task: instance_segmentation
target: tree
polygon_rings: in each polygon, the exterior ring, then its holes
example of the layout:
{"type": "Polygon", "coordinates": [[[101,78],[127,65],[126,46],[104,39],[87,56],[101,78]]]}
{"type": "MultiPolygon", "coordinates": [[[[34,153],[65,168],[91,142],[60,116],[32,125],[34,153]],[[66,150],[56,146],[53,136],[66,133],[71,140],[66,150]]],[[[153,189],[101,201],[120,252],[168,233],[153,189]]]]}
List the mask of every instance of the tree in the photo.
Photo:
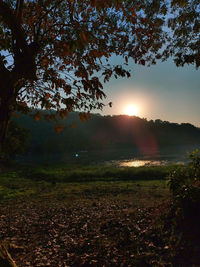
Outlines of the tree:
{"type": "Polygon", "coordinates": [[[2,151],[3,158],[6,160],[10,159],[14,159],[16,155],[22,154],[25,152],[28,145],[29,131],[17,123],[13,120],[11,120],[8,126],[8,129],[7,134],[5,140],[3,144],[2,151]]]}
{"type": "Polygon", "coordinates": [[[168,30],[170,38],[168,38],[168,43],[164,50],[162,54],[163,61],[169,57],[173,56],[175,62],[177,66],[183,66],[186,64],[191,64],[195,65],[197,69],[200,65],[200,2],[195,0],[174,0],[170,2],[170,13],[167,19],[168,30]]]}
{"type": "MultiPolygon", "coordinates": [[[[64,118],[70,110],[81,110],[80,117],[85,120],[89,116],[88,112],[95,108],[102,109],[104,105],[102,100],[105,96],[103,89],[103,82],[108,82],[111,77],[129,77],[130,73],[126,69],[128,58],[132,57],[138,64],[155,63],[155,57],[152,55],[157,53],[165,40],[162,34],[163,17],[166,12],[166,5],[160,1],[153,1],[91,0],[0,0],[0,145],[4,142],[7,127],[10,118],[15,111],[27,112],[30,106],[57,110],[57,114],[64,118]],[[124,65],[111,66],[107,60],[114,54],[124,57],[124,65]]],[[[40,114],[36,113],[35,119],[40,121],[40,114]]],[[[47,114],[45,119],[52,119],[53,115],[47,114]]]]}

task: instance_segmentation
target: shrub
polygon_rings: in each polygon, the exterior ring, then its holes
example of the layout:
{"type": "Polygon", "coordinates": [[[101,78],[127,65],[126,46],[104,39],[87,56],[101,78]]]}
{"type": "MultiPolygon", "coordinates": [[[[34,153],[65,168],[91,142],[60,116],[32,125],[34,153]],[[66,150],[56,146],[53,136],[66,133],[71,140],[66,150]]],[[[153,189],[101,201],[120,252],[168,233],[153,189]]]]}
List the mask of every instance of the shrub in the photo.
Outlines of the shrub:
{"type": "Polygon", "coordinates": [[[172,199],[171,216],[173,220],[172,226],[182,235],[186,241],[192,242],[196,239],[197,235],[199,240],[200,229],[199,224],[200,226],[200,155],[198,150],[196,150],[189,155],[190,162],[186,165],[180,166],[169,174],[168,181],[170,189],[172,193],[172,199]]]}

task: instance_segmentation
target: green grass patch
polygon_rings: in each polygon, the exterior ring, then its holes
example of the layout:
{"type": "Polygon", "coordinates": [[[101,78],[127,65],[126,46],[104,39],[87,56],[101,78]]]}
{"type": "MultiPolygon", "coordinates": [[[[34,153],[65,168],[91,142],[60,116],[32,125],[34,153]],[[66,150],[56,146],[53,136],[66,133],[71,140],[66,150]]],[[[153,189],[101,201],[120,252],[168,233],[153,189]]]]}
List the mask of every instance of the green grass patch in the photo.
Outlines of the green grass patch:
{"type": "Polygon", "coordinates": [[[66,164],[54,165],[54,166],[46,164],[47,165],[41,165],[26,167],[18,170],[18,174],[22,177],[28,178],[32,180],[43,180],[51,182],[78,182],[101,181],[107,181],[138,180],[157,180],[164,179],[174,167],[173,165],[167,166],[161,166],[137,167],[120,167],[122,168],[103,166],[80,166],[71,164],[71,165],[66,164]]]}
{"type": "Polygon", "coordinates": [[[140,202],[141,199],[164,199],[168,191],[165,178],[173,166],[163,166],[130,168],[128,167],[121,168],[100,166],[87,166],[65,165],[54,166],[46,165],[38,165],[36,166],[24,166],[11,170],[7,170],[0,174],[0,201],[7,201],[15,199],[20,201],[23,199],[32,199],[39,200],[44,199],[65,201],[76,198],[85,198],[92,199],[100,197],[111,198],[123,198],[121,199],[131,198],[140,202]]]}

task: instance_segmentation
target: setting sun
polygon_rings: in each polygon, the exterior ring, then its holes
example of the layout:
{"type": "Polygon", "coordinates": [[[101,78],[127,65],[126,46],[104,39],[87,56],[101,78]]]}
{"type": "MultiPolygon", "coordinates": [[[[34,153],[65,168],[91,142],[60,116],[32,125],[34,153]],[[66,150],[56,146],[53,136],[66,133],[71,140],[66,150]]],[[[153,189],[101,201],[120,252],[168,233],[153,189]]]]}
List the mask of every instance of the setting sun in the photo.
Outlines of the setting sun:
{"type": "Polygon", "coordinates": [[[138,107],[134,105],[128,105],[125,109],[125,114],[131,116],[136,116],[138,113],[138,107]]]}

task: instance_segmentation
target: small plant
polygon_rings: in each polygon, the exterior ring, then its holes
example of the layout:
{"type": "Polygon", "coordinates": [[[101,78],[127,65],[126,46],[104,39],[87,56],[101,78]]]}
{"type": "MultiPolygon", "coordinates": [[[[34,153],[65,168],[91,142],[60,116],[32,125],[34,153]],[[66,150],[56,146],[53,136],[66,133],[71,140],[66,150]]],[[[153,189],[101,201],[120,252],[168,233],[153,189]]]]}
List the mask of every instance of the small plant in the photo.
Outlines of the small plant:
{"type": "Polygon", "coordinates": [[[168,179],[168,183],[173,196],[173,200],[175,201],[178,199],[182,200],[190,196],[191,199],[196,200],[196,196],[195,192],[199,189],[200,189],[200,155],[198,150],[193,151],[189,156],[190,162],[186,165],[179,166],[169,174],[168,179]]]}
{"type": "MultiPolygon", "coordinates": [[[[200,252],[200,242],[199,238],[200,234],[200,227],[199,229],[200,221],[200,155],[198,150],[196,150],[189,155],[190,162],[186,165],[180,166],[170,173],[168,177],[169,179],[168,183],[172,194],[172,205],[171,210],[169,216],[168,225],[170,228],[172,237],[176,238],[181,237],[179,241],[179,246],[182,247],[184,243],[184,248],[194,255],[195,250],[196,251],[200,252]]],[[[185,254],[181,252],[183,258],[185,254]]],[[[180,258],[180,254],[178,257],[180,258]]]]}

